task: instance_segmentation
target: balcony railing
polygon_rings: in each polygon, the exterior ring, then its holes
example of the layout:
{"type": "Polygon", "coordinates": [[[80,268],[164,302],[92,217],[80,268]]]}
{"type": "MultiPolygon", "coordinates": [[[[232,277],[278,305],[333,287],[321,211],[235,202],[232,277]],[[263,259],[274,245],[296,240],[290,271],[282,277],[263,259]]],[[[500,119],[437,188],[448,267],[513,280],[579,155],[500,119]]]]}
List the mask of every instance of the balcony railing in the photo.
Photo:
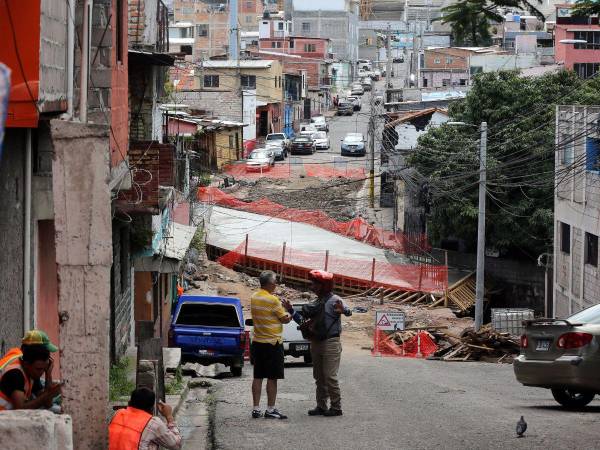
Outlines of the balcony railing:
{"type": "Polygon", "coordinates": [[[286,37],[286,31],[284,30],[274,30],[273,33],[273,37],[276,38],[282,38],[286,37]]]}
{"type": "Polygon", "coordinates": [[[169,45],[168,26],[168,8],[162,0],[130,0],[130,7],[131,9],[128,24],[129,47],[133,49],[139,49],[149,51],[164,52],[168,52],[169,45]],[[154,2],[156,2],[156,8],[148,6],[154,2]],[[155,22],[155,25],[149,25],[149,22],[155,22]],[[152,30],[152,32],[147,31],[152,30]]]}
{"type": "Polygon", "coordinates": [[[169,46],[168,19],[168,9],[166,5],[161,0],[157,0],[158,2],[157,14],[158,30],[157,43],[156,47],[158,52],[168,52],[169,46]]]}

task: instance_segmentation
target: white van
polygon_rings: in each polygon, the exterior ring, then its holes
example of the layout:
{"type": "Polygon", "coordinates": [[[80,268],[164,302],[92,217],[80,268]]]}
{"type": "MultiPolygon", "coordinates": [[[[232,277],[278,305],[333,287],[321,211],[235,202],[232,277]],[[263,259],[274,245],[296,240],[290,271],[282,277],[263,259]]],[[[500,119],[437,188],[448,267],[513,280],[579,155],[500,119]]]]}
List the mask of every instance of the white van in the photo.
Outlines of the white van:
{"type": "MultiPolygon", "coordinates": [[[[310,351],[310,341],[304,339],[300,330],[298,330],[298,323],[292,321],[283,325],[283,340],[284,354],[298,358],[303,357],[306,364],[312,364],[312,359],[310,351]]],[[[300,312],[304,304],[293,304],[294,310],[300,312]]]]}

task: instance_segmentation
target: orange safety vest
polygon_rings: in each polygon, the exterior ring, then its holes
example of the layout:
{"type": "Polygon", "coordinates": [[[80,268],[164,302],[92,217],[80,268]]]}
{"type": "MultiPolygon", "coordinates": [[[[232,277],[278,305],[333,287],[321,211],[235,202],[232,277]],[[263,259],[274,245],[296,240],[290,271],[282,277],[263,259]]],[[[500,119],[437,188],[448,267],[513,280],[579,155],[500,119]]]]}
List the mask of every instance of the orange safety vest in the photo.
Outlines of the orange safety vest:
{"type": "MultiPolygon", "coordinates": [[[[6,372],[15,369],[21,371],[25,380],[24,393],[27,400],[31,398],[33,386],[33,383],[23,369],[21,363],[22,351],[18,348],[11,348],[8,352],[0,361],[0,381],[6,372]]],[[[12,403],[12,399],[0,391],[0,411],[7,410],[12,410],[14,407],[12,403]]]]}
{"type": "Polygon", "coordinates": [[[109,450],[137,450],[141,441],[142,434],[148,423],[151,419],[152,415],[142,410],[130,406],[125,409],[118,410],[114,416],[109,426],[109,450]]]}

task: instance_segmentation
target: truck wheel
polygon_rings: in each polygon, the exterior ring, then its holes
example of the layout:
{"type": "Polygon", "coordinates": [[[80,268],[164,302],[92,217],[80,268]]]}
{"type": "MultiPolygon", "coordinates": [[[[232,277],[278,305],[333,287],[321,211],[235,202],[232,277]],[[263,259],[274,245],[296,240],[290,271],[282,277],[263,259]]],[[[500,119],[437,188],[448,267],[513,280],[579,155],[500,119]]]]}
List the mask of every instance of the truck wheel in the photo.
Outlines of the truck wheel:
{"type": "Polygon", "coordinates": [[[554,398],[558,403],[565,407],[570,408],[580,408],[584,407],[590,403],[596,395],[592,392],[578,391],[569,389],[559,388],[552,388],[551,391],[554,398]]]}
{"type": "Polygon", "coordinates": [[[312,356],[309,354],[305,354],[303,358],[305,364],[312,364],[312,356]]]}

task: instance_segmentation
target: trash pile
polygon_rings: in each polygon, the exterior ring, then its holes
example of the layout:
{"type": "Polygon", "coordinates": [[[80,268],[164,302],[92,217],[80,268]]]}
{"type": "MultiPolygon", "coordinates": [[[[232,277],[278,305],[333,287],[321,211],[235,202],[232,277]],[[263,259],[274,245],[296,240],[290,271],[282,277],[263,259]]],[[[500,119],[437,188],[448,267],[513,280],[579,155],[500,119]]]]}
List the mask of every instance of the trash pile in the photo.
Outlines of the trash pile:
{"type": "Polygon", "coordinates": [[[433,354],[434,358],[446,361],[483,361],[501,363],[512,363],[514,357],[518,355],[520,350],[520,344],[517,339],[512,336],[508,333],[502,333],[492,329],[491,324],[486,324],[476,333],[473,328],[467,328],[458,336],[454,335],[442,330],[434,333],[438,339],[439,349],[433,354]]]}

